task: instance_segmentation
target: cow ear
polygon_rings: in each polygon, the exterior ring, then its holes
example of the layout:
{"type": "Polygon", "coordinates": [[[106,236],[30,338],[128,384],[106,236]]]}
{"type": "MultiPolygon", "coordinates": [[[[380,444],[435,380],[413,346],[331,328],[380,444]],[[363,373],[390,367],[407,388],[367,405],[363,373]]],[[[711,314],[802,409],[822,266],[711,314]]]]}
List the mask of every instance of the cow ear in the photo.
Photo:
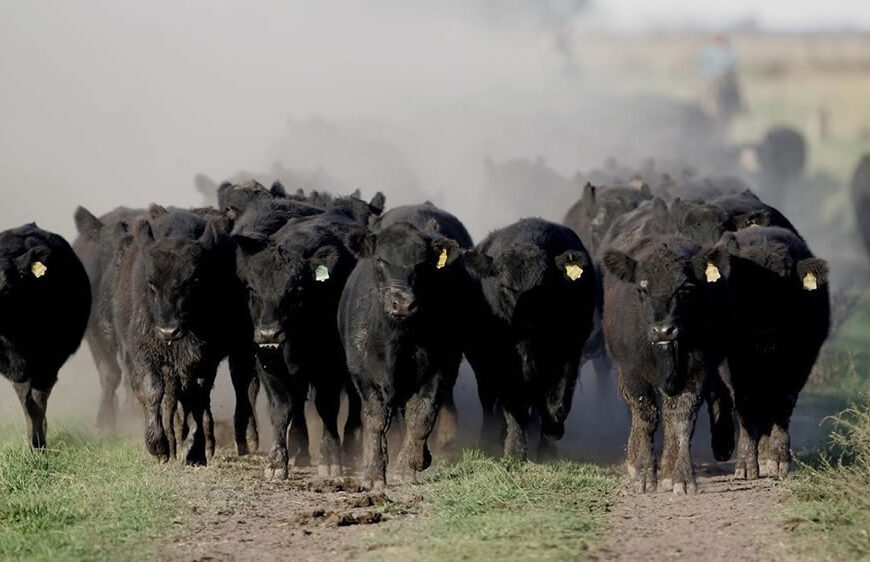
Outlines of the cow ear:
{"type": "Polygon", "coordinates": [[[348,196],[355,199],[361,199],[361,189],[357,188],[348,196]]]}
{"type": "Polygon", "coordinates": [[[286,198],[287,194],[285,189],[283,185],[279,180],[274,181],[269,190],[269,193],[275,198],[286,198]]]}
{"type": "Polygon", "coordinates": [[[376,250],[377,242],[377,235],[371,232],[364,230],[359,230],[348,234],[345,238],[345,244],[349,250],[359,258],[368,258],[373,256],[376,250]]]}
{"type": "Polygon", "coordinates": [[[333,246],[324,246],[319,248],[314,253],[309,260],[315,280],[319,282],[325,282],[331,277],[341,257],[340,251],[333,246]]]}
{"type": "Polygon", "coordinates": [[[451,264],[457,259],[462,252],[457,242],[448,238],[437,238],[431,242],[431,247],[435,256],[436,261],[435,265],[437,269],[442,269],[451,264]]]}
{"type": "Polygon", "coordinates": [[[730,274],[730,259],[731,253],[727,245],[717,243],[715,246],[702,249],[695,256],[692,261],[693,270],[696,278],[707,283],[715,283],[724,278],[728,278],[730,274]]]}
{"type": "Polygon", "coordinates": [[[151,219],[155,219],[168,213],[166,208],[160,205],[152,203],[148,209],[148,214],[151,219]]]}
{"type": "Polygon", "coordinates": [[[82,206],[78,206],[75,210],[74,217],[76,228],[80,235],[87,239],[95,240],[98,236],[104,225],[99,219],[82,206]]]}
{"type": "Polygon", "coordinates": [[[472,250],[466,250],[463,255],[466,268],[472,276],[478,279],[497,276],[498,272],[493,259],[489,255],[472,250]]]}
{"type": "Polygon", "coordinates": [[[591,183],[587,182],[584,186],[581,201],[589,217],[594,216],[594,209],[596,202],[596,188],[591,183]]]}
{"type": "Polygon", "coordinates": [[[808,258],[797,262],[797,273],[801,280],[804,290],[813,291],[817,289],[820,284],[827,283],[829,268],[828,263],[824,260],[819,258],[808,258]]]}
{"type": "Polygon", "coordinates": [[[575,250],[569,250],[555,257],[554,260],[558,269],[563,277],[570,281],[575,281],[579,279],[584,275],[589,275],[590,273],[587,261],[583,253],[575,250]]]}
{"type": "Polygon", "coordinates": [[[614,276],[622,281],[630,283],[634,283],[637,263],[633,258],[619,251],[610,249],[606,251],[602,259],[602,262],[607,270],[614,276]]]}
{"type": "Polygon", "coordinates": [[[22,277],[32,276],[36,278],[41,278],[49,272],[50,249],[42,244],[29,249],[23,254],[16,259],[16,264],[22,277]]]}
{"type": "Polygon", "coordinates": [[[135,239],[141,248],[144,248],[153,244],[155,240],[152,228],[150,223],[146,217],[139,217],[133,225],[133,231],[135,239]]]}
{"type": "Polygon", "coordinates": [[[234,234],[232,237],[233,241],[236,245],[244,254],[249,255],[255,254],[261,251],[266,245],[267,241],[265,237],[255,236],[251,236],[240,234],[234,234]]]}
{"type": "Polygon", "coordinates": [[[372,213],[376,215],[381,215],[385,207],[385,197],[382,192],[378,191],[374,195],[369,203],[369,207],[372,213]]]}
{"type": "Polygon", "coordinates": [[[753,226],[769,226],[771,223],[771,212],[767,209],[757,209],[748,213],[741,218],[737,227],[739,229],[747,228],[753,226]]]}
{"type": "Polygon", "coordinates": [[[221,228],[220,230],[219,220],[212,219],[207,221],[203,234],[200,236],[199,241],[206,249],[210,249],[217,245],[220,236],[221,228]]]}
{"type": "Polygon", "coordinates": [[[432,218],[427,221],[424,228],[424,232],[432,234],[440,234],[440,224],[438,220],[434,218],[432,218]]]}

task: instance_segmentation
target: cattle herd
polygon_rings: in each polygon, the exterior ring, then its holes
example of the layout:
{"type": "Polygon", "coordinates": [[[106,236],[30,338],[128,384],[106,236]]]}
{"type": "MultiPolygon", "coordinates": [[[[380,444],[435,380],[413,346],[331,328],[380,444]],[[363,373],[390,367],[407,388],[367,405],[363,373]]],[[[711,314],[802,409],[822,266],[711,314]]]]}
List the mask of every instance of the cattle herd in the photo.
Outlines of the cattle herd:
{"type": "Polygon", "coordinates": [[[240,456],[259,447],[254,405],[261,386],[265,390],[274,439],[266,459],[266,477],[286,479],[291,458],[298,467],[311,463],[304,405],[311,394],[323,427],[318,456],[320,474],[333,475],[359,467],[364,486],[384,486],[388,468],[387,433],[393,419],[403,419],[404,440],[391,467],[400,478],[412,480],[432,463],[428,442],[438,419],[456,424],[453,389],[463,356],[475,373],[483,416],[481,445],[496,444],[504,455],[525,460],[530,428],[541,429],[534,458],[553,457],[570,411],[581,362],[591,360],[604,377],[615,368],[619,393],[631,411],[631,427],[626,450],[628,473],[640,493],[659,487],[681,494],[696,491],[690,444],[700,406],[707,403],[715,458],[728,460],[736,448],[736,477],[758,478],[761,468],[778,477],[789,472],[789,418],[829,330],[828,263],[814,256],[788,219],[733,177],[675,179],[668,177],[607,186],[577,185],[579,198],[561,224],[529,217],[493,232],[475,246],[459,218],[429,202],[386,210],[385,199],[286,191],[279,182],[268,189],[255,181],[219,185],[217,207],[186,209],[153,205],[147,209],[118,208],[99,217],[79,206],[74,215],[78,236],[73,245],[33,224],[0,233],[0,371],[12,381],[23,406],[32,447],[46,446],[46,403],[60,367],[86,338],[103,388],[96,422],[104,429],[116,426],[116,389],[125,380],[143,413],[146,451],[162,462],[180,455],[186,464],[205,465],[216,447],[210,397],[220,362],[227,358],[236,400],[233,431],[240,456]],[[657,463],[653,436],[662,419],[665,445],[657,463]],[[343,429],[338,426],[342,396],[348,405],[343,429]]]}

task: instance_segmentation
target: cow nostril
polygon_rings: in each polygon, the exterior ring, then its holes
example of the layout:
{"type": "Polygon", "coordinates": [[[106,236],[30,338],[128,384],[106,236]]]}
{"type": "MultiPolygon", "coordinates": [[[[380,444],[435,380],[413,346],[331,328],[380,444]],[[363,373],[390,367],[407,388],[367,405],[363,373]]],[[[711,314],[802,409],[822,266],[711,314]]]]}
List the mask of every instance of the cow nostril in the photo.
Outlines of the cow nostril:
{"type": "Polygon", "coordinates": [[[394,300],[391,301],[391,307],[393,311],[398,311],[400,307],[400,305],[399,301],[394,299],[394,300]]]}

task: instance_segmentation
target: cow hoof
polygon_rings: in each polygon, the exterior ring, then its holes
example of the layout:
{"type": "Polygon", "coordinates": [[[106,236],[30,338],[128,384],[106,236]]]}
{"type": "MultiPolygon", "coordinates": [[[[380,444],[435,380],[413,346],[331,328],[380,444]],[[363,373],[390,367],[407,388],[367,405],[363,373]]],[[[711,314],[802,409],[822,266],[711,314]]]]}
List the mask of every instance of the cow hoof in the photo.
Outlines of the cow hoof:
{"type": "Polygon", "coordinates": [[[659,486],[659,492],[666,492],[671,490],[674,488],[673,479],[669,478],[665,478],[660,481],[659,486]]]}
{"type": "Polygon", "coordinates": [[[630,465],[627,465],[627,470],[629,478],[633,480],[637,478],[637,470],[634,466],[630,465]]]}
{"type": "Polygon", "coordinates": [[[786,461],[767,460],[766,465],[766,472],[768,476],[776,478],[785,478],[790,470],[790,463],[786,461]]]}
{"type": "Polygon", "coordinates": [[[329,467],[329,475],[333,477],[340,477],[343,473],[343,469],[342,465],[338,464],[330,464],[329,467]]]}
{"type": "Polygon", "coordinates": [[[249,454],[249,450],[248,445],[246,442],[237,442],[237,455],[240,456],[245,456],[249,454]]]}
{"type": "Polygon", "coordinates": [[[674,495],[694,495],[697,491],[697,484],[693,481],[678,481],[673,483],[673,491],[674,495]]]}
{"type": "Polygon", "coordinates": [[[264,471],[264,475],[266,479],[279,480],[286,480],[288,475],[288,471],[286,467],[275,467],[267,466],[264,471]]]}
{"type": "Polygon", "coordinates": [[[366,490],[375,491],[375,492],[384,490],[386,486],[386,482],[382,479],[376,479],[372,480],[368,479],[361,480],[361,487],[366,490]]]}
{"type": "Polygon", "coordinates": [[[734,475],[734,479],[739,480],[743,480],[747,479],[747,472],[745,467],[736,467],[734,475]]]}
{"type": "Polygon", "coordinates": [[[321,464],[319,465],[318,466],[318,476],[323,477],[328,477],[332,474],[330,474],[330,469],[329,465],[321,464]]]}

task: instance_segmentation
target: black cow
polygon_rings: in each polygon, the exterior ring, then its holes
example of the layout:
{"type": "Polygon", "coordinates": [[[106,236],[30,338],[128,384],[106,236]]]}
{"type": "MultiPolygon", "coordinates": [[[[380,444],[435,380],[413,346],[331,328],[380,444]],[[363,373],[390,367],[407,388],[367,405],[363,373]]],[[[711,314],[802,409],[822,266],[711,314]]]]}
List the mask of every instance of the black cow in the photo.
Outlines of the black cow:
{"type": "Polygon", "coordinates": [[[266,477],[286,479],[289,455],[296,452],[296,467],[309,464],[309,444],[304,408],[309,389],[314,388],[316,408],[323,422],[323,435],[320,445],[320,470],[325,475],[338,475],[342,464],[338,427],[338,413],[341,391],[347,387],[350,409],[344,433],[347,456],[354,454],[352,444],[359,428],[359,398],[351,386],[341,341],[336,325],[338,304],[345,282],[356,262],[356,258],[345,246],[344,239],[347,235],[364,233],[366,228],[341,208],[320,215],[292,220],[270,237],[236,234],[238,275],[247,286],[254,339],[258,346],[258,371],[269,400],[274,439],[267,463],[266,477]],[[292,450],[288,451],[287,430],[292,421],[289,442],[292,450]]]}
{"type": "Polygon", "coordinates": [[[608,350],[617,366],[620,393],[631,409],[631,430],[627,450],[628,471],[640,492],[652,490],[657,482],[653,438],[662,411],[664,416],[665,434],[661,465],[662,486],[677,493],[695,492],[696,488],[690,445],[698,410],[706,385],[718,375],[716,371],[719,360],[713,344],[710,323],[715,321],[712,286],[728,275],[727,252],[715,247],[707,251],[688,239],[669,234],[642,238],[623,251],[611,248],[604,252],[605,282],[604,329],[608,350]]]}
{"type": "Polygon", "coordinates": [[[798,235],[797,230],[787,218],[777,209],[767,204],[751,191],[747,190],[739,194],[720,197],[712,199],[709,203],[722,209],[728,216],[730,230],[734,231],[755,226],[773,226],[785,228],[798,235]]]}
{"type": "Polygon", "coordinates": [[[42,230],[32,223],[0,233],[0,373],[12,382],[24,410],[30,446],[42,449],[46,444],[46,411],[48,398],[57,379],[59,369],[79,346],[87,325],[91,304],[89,280],[84,268],[68,243],[61,236],[42,230]]]}
{"type": "Polygon", "coordinates": [[[600,242],[614,221],[623,214],[637,208],[640,203],[653,197],[646,183],[637,188],[633,187],[596,187],[588,183],[584,186],[582,197],[569,209],[562,223],[573,229],[587,246],[590,253],[593,257],[597,255],[600,248],[600,242]]]}
{"type": "Polygon", "coordinates": [[[307,203],[318,208],[329,209],[343,208],[360,223],[366,225],[376,217],[381,215],[385,207],[385,197],[381,192],[377,192],[368,203],[361,198],[360,190],[354,191],[351,195],[343,196],[337,196],[321,191],[311,191],[307,194],[301,189],[289,198],[307,203]]]}
{"type": "MultiPolygon", "coordinates": [[[[219,219],[207,220],[192,212],[175,209],[152,208],[149,215],[138,218],[132,227],[134,239],[118,256],[113,305],[113,317],[121,352],[134,392],[146,411],[145,439],[148,451],[162,461],[176,455],[174,420],[177,405],[181,403],[183,419],[193,424],[186,438],[186,464],[206,464],[206,456],[214,447],[210,402],[210,393],[220,361],[229,354],[231,373],[249,382],[253,366],[247,317],[234,269],[233,247],[219,219]]],[[[241,453],[246,452],[246,444],[238,443],[241,453]]]]}
{"type": "Polygon", "coordinates": [[[866,251],[870,256],[870,154],[865,154],[859,162],[855,169],[851,180],[850,189],[857,227],[866,251]]]}
{"type": "Polygon", "coordinates": [[[564,435],[564,423],[570,410],[578,374],[582,348],[591,330],[596,297],[596,278],[592,261],[577,235],[570,228],[540,219],[523,220],[490,234],[477,246],[476,251],[464,255],[468,268],[481,282],[482,290],[490,309],[490,321],[478,335],[484,351],[474,366],[485,419],[485,439],[494,437],[496,401],[502,406],[507,426],[504,455],[526,459],[526,431],[532,408],[541,418],[540,456],[552,456],[555,451],[554,442],[564,435]]]}
{"type": "Polygon", "coordinates": [[[779,228],[757,227],[725,235],[720,246],[731,254],[729,283],[732,296],[732,325],[728,348],[728,363],[740,428],[736,474],[740,478],[757,478],[759,474],[759,448],[767,451],[768,472],[779,477],[787,475],[790,459],[789,421],[799,393],[806,381],[829,330],[830,306],[827,282],[828,265],[824,260],[814,257],[802,239],[789,230],[779,228]]]}
{"type": "Polygon", "coordinates": [[[97,427],[104,429],[114,429],[117,415],[116,391],[122,379],[122,371],[118,361],[118,346],[112,318],[112,300],[116,270],[114,266],[116,253],[124,243],[128,226],[145,210],[120,207],[98,218],[83,207],[77,207],[74,217],[78,235],[72,246],[83,264],[90,280],[92,299],[92,308],[89,323],[85,336],[99,375],[101,390],[100,404],[97,417],[97,427]]]}
{"type": "Polygon", "coordinates": [[[344,289],[339,306],[339,327],[351,376],[362,400],[363,438],[363,483],[369,486],[380,486],[386,483],[387,453],[386,433],[394,413],[404,408],[406,432],[404,444],[398,458],[399,469],[413,477],[432,463],[427,441],[435,424],[440,406],[452,391],[462,354],[463,337],[457,327],[462,324],[464,296],[456,294],[457,280],[467,276],[463,264],[457,262],[461,252],[458,242],[441,234],[452,216],[428,204],[412,208],[394,209],[384,215],[377,231],[349,237],[348,242],[360,258],[344,289]],[[420,228],[409,222],[392,222],[393,212],[410,216],[422,214],[440,216],[420,228]]]}

